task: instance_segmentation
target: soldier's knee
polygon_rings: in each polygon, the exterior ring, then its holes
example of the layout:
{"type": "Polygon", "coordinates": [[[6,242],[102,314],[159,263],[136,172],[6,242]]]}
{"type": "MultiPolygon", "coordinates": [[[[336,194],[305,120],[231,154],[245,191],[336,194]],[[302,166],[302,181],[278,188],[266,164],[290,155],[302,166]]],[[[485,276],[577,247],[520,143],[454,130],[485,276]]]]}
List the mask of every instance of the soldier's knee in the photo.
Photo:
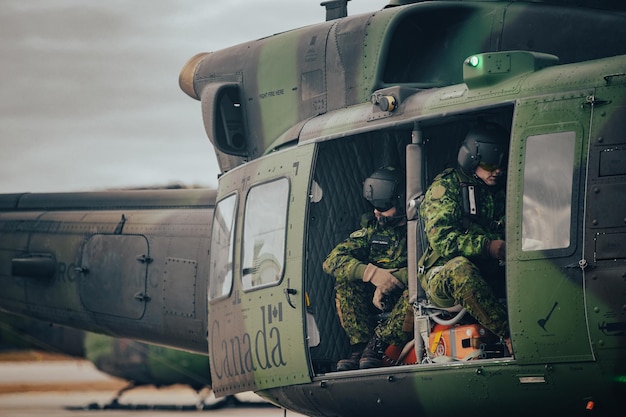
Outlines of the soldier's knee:
{"type": "Polygon", "coordinates": [[[479,285],[483,280],[481,273],[477,266],[465,257],[460,256],[452,259],[446,265],[446,274],[456,289],[469,286],[479,285]]]}
{"type": "Polygon", "coordinates": [[[452,259],[446,264],[445,268],[450,275],[457,277],[476,276],[480,276],[480,271],[477,266],[473,263],[467,258],[462,256],[459,256],[452,259]]]}

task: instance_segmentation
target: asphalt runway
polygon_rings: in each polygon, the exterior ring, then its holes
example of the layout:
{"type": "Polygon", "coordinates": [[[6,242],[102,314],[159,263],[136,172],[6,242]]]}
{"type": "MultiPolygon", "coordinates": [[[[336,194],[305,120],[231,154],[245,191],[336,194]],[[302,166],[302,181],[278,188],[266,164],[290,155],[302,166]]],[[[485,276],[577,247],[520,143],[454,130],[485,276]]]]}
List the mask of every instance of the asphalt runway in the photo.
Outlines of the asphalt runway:
{"type": "Polygon", "coordinates": [[[125,392],[119,399],[119,408],[110,408],[109,404],[114,399],[116,394],[127,382],[101,373],[90,362],[81,360],[40,360],[0,361],[0,417],[100,417],[157,416],[161,417],[186,416],[246,416],[299,417],[303,415],[281,409],[266,403],[259,397],[252,393],[238,394],[235,398],[225,402],[215,398],[210,392],[204,392],[204,399],[188,387],[181,385],[158,388],[144,386],[125,392]]]}

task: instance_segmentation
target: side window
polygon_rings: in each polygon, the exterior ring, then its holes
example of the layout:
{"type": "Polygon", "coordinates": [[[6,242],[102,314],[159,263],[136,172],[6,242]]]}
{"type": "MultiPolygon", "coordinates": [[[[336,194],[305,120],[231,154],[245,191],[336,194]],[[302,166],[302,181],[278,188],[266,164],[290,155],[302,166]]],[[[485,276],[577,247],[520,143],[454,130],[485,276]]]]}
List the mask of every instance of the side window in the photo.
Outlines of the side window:
{"type": "Polygon", "coordinates": [[[576,132],[559,132],[541,135],[529,136],[526,142],[523,194],[522,245],[522,251],[545,250],[567,248],[571,243],[572,197],[574,179],[574,165],[576,132]]]}
{"type": "Polygon", "coordinates": [[[246,202],[244,218],[243,243],[242,282],[244,290],[273,284],[279,282],[283,274],[289,188],[289,181],[285,178],[258,185],[250,189],[246,202]]]}
{"type": "Polygon", "coordinates": [[[209,301],[229,294],[232,288],[233,278],[234,238],[235,224],[234,220],[237,200],[235,193],[218,203],[215,210],[212,228],[212,238],[210,250],[209,287],[209,301]]]}

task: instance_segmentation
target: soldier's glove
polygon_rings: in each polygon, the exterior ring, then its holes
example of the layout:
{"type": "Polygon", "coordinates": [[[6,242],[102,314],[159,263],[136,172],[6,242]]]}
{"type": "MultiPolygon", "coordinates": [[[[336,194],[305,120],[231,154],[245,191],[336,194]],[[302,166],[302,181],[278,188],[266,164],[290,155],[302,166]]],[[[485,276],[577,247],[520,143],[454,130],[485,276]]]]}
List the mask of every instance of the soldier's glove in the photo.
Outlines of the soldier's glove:
{"type": "Polygon", "coordinates": [[[391,269],[389,270],[381,268],[369,263],[364,272],[362,279],[365,282],[370,282],[378,288],[376,289],[385,294],[390,294],[395,288],[404,289],[404,284],[397,279],[392,273],[398,269],[391,269]]]}
{"type": "Polygon", "coordinates": [[[506,248],[506,244],[504,240],[487,240],[485,247],[486,251],[488,255],[496,259],[501,260],[505,259],[506,248]]]}
{"type": "Polygon", "coordinates": [[[377,287],[373,295],[372,304],[377,308],[382,311],[386,308],[383,305],[383,300],[385,296],[385,294],[377,287]]]}

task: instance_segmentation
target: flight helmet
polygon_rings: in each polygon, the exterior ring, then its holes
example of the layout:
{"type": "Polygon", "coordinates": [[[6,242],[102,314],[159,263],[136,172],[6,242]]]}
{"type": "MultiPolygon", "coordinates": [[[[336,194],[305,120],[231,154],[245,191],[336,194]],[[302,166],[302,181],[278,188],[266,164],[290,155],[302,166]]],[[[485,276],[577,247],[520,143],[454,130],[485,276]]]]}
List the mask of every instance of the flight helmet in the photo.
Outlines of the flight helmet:
{"type": "Polygon", "coordinates": [[[387,211],[393,207],[397,208],[399,214],[403,214],[405,209],[405,189],[404,174],[392,166],[384,166],[373,172],[369,177],[365,179],[363,186],[363,197],[376,209],[381,212],[387,211]]]}
{"type": "Polygon", "coordinates": [[[458,152],[458,163],[460,168],[466,172],[474,172],[476,168],[480,163],[490,167],[498,167],[505,170],[508,151],[507,147],[508,143],[509,135],[507,131],[496,124],[491,123],[482,125],[471,129],[467,134],[458,152]]]}

